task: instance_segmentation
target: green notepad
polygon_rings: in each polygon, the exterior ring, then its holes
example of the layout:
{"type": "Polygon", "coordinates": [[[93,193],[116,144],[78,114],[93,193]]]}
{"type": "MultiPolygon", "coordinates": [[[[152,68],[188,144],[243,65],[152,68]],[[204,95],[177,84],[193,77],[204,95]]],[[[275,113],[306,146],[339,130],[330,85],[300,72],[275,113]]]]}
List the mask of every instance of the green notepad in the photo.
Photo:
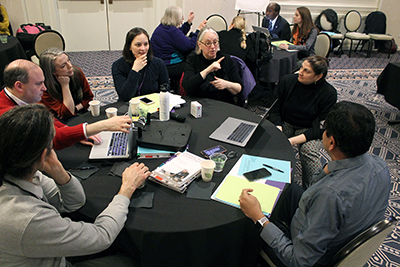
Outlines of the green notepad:
{"type": "Polygon", "coordinates": [[[273,208],[280,191],[279,188],[264,184],[264,183],[251,182],[246,179],[232,175],[228,175],[214,193],[212,199],[235,207],[240,208],[240,205],[238,200],[241,193],[243,189],[248,188],[253,189],[252,195],[256,197],[260,202],[263,213],[267,214],[271,214],[273,208]]]}

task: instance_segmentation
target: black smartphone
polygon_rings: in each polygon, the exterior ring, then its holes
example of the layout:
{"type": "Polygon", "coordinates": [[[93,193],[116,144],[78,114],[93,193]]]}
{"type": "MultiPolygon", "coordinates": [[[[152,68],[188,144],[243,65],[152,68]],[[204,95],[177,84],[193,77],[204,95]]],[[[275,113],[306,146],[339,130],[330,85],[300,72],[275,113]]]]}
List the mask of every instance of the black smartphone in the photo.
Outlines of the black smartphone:
{"type": "Polygon", "coordinates": [[[253,181],[259,179],[265,178],[271,176],[271,174],[268,170],[264,168],[262,168],[247,172],[242,174],[250,181],[253,181]]]}
{"type": "Polygon", "coordinates": [[[140,101],[147,105],[153,104],[154,102],[154,101],[146,97],[142,97],[141,99],[140,97],[140,101]]]}
{"type": "Polygon", "coordinates": [[[201,154],[205,157],[208,158],[214,153],[224,153],[228,150],[227,149],[220,145],[219,145],[203,150],[202,152],[201,150],[201,154]]]}

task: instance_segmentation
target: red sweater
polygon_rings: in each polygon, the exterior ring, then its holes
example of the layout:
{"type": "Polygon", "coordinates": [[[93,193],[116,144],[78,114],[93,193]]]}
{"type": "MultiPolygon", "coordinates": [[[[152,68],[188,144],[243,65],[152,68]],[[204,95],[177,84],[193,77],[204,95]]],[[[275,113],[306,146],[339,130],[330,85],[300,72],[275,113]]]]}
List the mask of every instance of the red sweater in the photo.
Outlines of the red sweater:
{"type": "MultiPolygon", "coordinates": [[[[42,100],[40,102],[44,104],[48,109],[55,113],[58,117],[66,119],[70,118],[74,116],[69,110],[63,103],[63,102],[57,99],[56,99],[49,94],[48,91],[44,91],[46,92],[43,92],[42,100]]],[[[83,105],[83,109],[87,110],[89,105],[89,102],[94,99],[93,98],[94,96],[91,90],[88,82],[83,72],[80,68],[77,67],[78,69],[79,70],[77,74],[79,78],[81,86],[82,86],[83,96],[81,103],[83,105]]]]}
{"type": "MultiPolygon", "coordinates": [[[[54,125],[56,130],[56,134],[53,140],[54,150],[60,150],[70,146],[77,142],[81,141],[86,139],[83,129],[83,123],[76,126],[70,127],[62,123],[56,119],[54,119],[54,125]]],[[[4,89],[0,93],[0,116],[7,111],[16,106],[16,103],[12,100],[5,94],[4,89]]]]}

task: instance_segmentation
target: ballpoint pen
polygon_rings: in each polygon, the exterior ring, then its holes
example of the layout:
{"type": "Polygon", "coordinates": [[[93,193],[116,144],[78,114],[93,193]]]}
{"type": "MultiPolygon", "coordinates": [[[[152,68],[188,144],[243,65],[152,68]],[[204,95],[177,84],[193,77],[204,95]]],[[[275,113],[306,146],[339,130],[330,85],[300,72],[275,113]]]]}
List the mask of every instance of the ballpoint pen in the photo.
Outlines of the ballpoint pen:
{"type": "Polygon", "coordinates": [[[283,173],[285,172],[281,170],[272,166],[265,164],[263,164],[264,166],[272,169],[276,171],[278,171],[282,173],[283,173]]]}
{"type": "Polygon", "coordinates": [[[87,170],[94,169],[97,167],[93,166],[84,166],[84,167],[69,169],[69,171],[74,171],[87,170]]]}

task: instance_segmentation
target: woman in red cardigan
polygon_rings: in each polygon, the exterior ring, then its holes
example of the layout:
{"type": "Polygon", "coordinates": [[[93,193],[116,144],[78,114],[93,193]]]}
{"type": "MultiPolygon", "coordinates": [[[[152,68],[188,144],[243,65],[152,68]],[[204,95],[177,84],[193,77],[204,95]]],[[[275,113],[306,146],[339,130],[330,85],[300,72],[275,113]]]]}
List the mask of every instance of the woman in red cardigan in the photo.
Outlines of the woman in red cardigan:
{"type": "Polygon", "coordinates": [[[83,72],[79,67],[72,65],[68,56],[65,52],[56,48],[49,48],[40,55],[40,67],[42,68],[45,78],[45,83],[47,90],[43,95],[41,102],[59,118],[62,119],[68,119],[75,116],[79,112],[86,112],[90,102],[93,98],[93,94],[86,78],[83,72]]]}

